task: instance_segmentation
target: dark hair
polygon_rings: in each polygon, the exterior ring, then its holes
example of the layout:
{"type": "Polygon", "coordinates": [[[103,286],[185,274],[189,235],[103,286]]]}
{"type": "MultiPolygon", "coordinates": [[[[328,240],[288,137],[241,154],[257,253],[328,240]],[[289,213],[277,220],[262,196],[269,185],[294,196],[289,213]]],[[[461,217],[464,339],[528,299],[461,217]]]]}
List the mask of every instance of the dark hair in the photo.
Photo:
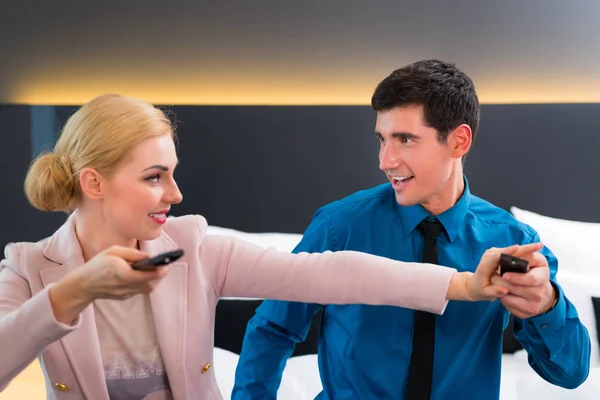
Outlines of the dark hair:
{"type": "Polygon", "coordinates": [[[480,114],[479,101],[472,80],[452,63],[435,60],[422,60],[394,71],[379,83],[374,92],[371,103],[374,111],[387,110],[397,107],[405,107],[413,105],[422,106],[425,124],[437,130],[439,142],[445,143],[450,132],[462,124],[466,124],[471,128],[474,141],[478,129],[480,114]]]}

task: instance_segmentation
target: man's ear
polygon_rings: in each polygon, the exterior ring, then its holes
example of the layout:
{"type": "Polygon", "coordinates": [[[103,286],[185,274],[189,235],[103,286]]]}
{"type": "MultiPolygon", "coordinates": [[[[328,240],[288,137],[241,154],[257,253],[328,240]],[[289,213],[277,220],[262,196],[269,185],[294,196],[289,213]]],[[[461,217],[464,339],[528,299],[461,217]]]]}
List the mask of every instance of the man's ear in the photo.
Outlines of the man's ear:
{"type": "Polygon", "coordinates": [[[452,152],[452,156],[456,158],[462,158],[469,150],[472,144],[472,132],[470,127],[466,124],[462,124],[450,133],[448,137],[448,143],[451,147],[452,152]]]}
{"type": "Polygon", "coordinates": [[[92,168],[84,168],[80,173],[80,183],[81,189],[84,195],[89,198],[95,200],[101,199],[103,196],[103,186],[104,179],[100,173],[96,170],[92,168]]]}

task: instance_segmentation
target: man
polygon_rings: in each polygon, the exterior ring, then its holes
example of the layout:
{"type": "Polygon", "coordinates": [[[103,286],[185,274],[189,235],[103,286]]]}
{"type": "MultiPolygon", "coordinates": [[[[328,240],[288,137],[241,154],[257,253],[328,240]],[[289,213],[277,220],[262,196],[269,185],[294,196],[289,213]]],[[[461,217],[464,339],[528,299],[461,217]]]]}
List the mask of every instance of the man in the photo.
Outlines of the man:
{"type": "MultiPolygon", "coordinates": [[[[510,273],[497,277],[510,287],[509,293],[493,303],[450,302],[443,316],[434,317],[429,314],[401,308],[358,305],[327,305],[294,303],[268,300],[262,303],[248,325],[236,375],[233,399],[275,399],[283,369],[296,344],[305,338],[315,312],[323,310],[319,341],[319,366],[323,389],[317,399],[409,399],[492,399],[499,398],[502,337],[511,312],[515,317],[514,334],[528,353],[530,366],[547,381],[566,388],[575,388],[585,381],[589,372],[590,338],[575,309],[556,282],[557,260],[548,248],[542,250],[550,268],[533,268],[526,274],[510,273]]],[[[485,249],[540,241],[537,233],[502,210],[470,193],[462,162],[477,133],[480,111],[478,98],[472,80],[452,64],[427,59],[396,70],[378,85],[372,98],[372,107],[377,114],[375,134],[380,143],[379,162],[390,183],[356,193],[318,209],[295,252],[318,252],[351,249],[406,261],[429,260],[463,270],[474,270],[485,249]],[[424,226],[434,225],[440,227],[435,234],[428,233],[424,226]]]]}

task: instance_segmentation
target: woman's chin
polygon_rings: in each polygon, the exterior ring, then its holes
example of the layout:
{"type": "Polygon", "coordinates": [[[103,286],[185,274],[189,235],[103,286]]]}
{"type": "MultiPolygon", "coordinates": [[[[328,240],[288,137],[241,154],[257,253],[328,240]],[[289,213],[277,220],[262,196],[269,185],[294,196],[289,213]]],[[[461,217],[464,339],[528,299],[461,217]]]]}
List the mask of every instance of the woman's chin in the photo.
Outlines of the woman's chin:
{"type": "Polygon", "coordinates": [[[146,230],[138,235],[138,240],[147,241],[151,241],[156,239],[159,238],[162,232],[162,229],[163,228],[159,227],[154,229],[148,230],[146,230]]]}

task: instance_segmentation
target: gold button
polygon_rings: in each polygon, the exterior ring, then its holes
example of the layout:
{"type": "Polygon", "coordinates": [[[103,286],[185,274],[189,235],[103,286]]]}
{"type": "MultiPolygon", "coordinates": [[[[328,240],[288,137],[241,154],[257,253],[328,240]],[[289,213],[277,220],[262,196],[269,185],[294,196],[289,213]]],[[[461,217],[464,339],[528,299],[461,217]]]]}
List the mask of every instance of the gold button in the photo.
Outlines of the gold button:
{"type": "Polygon", "coordinates": [[[211,367],[211,363],[210,362],[208,363],[204,366],[203,367],[201,371],[201,373],[203,373],[207,372],[210,367],[211,367]]]}
{"type": "Polygon", "coordinates": [[[65,392],[69,391],[69,389],[65,384],[61,383],[55,383],[55,387],[59,390],[65,392]]]}

